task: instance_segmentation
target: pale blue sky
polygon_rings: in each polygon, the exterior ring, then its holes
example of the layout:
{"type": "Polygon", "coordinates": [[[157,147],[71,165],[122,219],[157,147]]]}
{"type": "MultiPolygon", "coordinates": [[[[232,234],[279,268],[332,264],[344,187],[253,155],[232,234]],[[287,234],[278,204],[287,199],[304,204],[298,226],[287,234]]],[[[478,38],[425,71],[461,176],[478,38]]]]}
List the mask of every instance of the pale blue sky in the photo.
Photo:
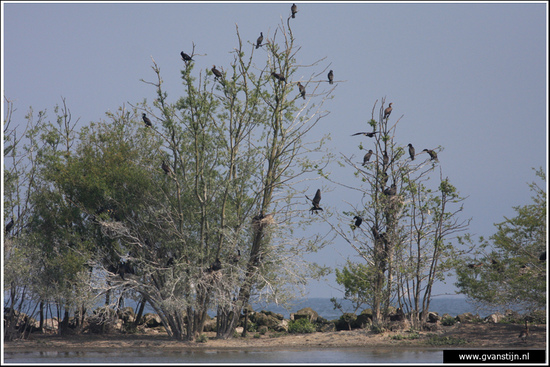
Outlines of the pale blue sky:
{"type": "MultiPolygon", "coordinates": [[[[442,145],[445,149],[439,156],[443,172],[467,199],[462,219],[472,218],[470,234],[488,236],[495,232],[492,224],[514,215],[513,206],[528,204],[531,196],[526,183],[536,179],[532,167],[547,166],[548,100],[547,49],[547,2],[527,3],[298,3],[299,11],[292,24],[294,35],[301,46],[298,63],[307,64],[325,57],[339,82],[332,99],[324,107],[332,113],[319,123],[315,135],[332,134],[330,146],[333,151],[360,156],[359,143],[368,144],[367,138],[350,139],[350,134],[364,129],[375,101],[385,97],[394,104],[393,118],[404,115],[398,129],[397,142],[404,145],[412,141],[417,151],[442,145]]],[[[196,58],[196,72],[215,65],[228,66],[233,56],[229,53],[236,46],[235,23],[244,41],[254,42],[261,31],[271,36],[282,19],[288,16],[291,3],[168,3],[76,4],[58,3],[3,3],[3,63],[2,93],[16,104],[15,120],[22,123],[30,105],[36,111],[46,109],[53,118],[53,107],[65,97],[74,118],[80,117],[82,125],[102,118],[107,110],[113,111],[126,102],[152,101],[155,97],[154,90],[139,79],[152,80],[151,55],[160,66],[166,88],[174,102],[181,93],[179,52],[196,44],[196,52],[206,56],[196,58]]],[[[331,266],[344,264],[346,257],[354,254],[343,241],[338,240],[311,259],[331,266]]],[[[309,288],[311,297],[341,296],[332,278],[326,283],[313,283],[309,288]]],[[[339,211],[349,209],[336,189],[323,195],[323,203],[339,211]]],[[[440,292],[455,292],[451,282],[437,287],[440,292]]],[[[352,170],[348,170],[349,181],[353,182],[352,170]]],[[[295,79],[309,77],[309,71],[295,79]]]]}

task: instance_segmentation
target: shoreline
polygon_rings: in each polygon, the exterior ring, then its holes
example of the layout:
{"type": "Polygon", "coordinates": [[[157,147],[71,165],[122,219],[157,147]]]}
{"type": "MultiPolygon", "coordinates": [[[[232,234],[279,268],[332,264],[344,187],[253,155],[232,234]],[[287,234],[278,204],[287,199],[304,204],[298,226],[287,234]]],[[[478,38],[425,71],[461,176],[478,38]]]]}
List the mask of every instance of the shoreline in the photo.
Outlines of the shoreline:
{"type": "Polygon", "coordinates": [[[280,334],[268,332],[264,335],[250,333],[247,337],[236,337],[224,340],[215,339],[215,332],[205,333],[208,338],[207,342],[185,341],[178,341],[170,338],[164,333],[118,334],[86,334],[62,336],[39,334],[32,334],[28,339],[3,342],[4,353],[57,351],[62,352],[80,351],[98,352],[132,350],[139,348],[153,348],[166,351],[222,351],[281,350],[353,348],[431,350],[456,349],[546,349],[546,325],[534,325],[530,327],[530,337],[524,342],[518,336],[524,326],[515,324],[456,324],[434,332],[422,331],[414,333],[407,331],[389,331],[379,334],[361,329],[303,334],[280,334]]]}

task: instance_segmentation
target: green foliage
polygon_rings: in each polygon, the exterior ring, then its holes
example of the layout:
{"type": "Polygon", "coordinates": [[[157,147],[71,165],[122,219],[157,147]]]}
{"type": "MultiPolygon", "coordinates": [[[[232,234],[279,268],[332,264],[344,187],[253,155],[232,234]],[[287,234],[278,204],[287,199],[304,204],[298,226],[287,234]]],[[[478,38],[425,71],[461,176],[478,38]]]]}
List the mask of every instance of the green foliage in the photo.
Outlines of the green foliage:
{"type": "Polygon", "coordinates": [[[456,345],[460,345],[467,344],[467,340],[462,338],[450,336],[448,336],[430,335],[428,339],[426,341],[427,344],[434,346],[456,345]]]}
{"type": "Polygon", "coordinates": [[[443,326],[451,326],[455,324],[456,322],[456,321],[455,317],[449,316],[445,316],[447,317],[442,318],[441,323],[443,326]]]}
{"type": "MultiPolygon", "coordinates": [[[[535,182],[528,186],[536,194],[532,197],[533,203],[527,205],[515,207],[516,216],[495,225],[496,233],[487,240],[480,239],[475,254],[462,258],[461,266],[457,267],[457,287],[470,298],[479,303],[492,308],[496,307],[503,311],[511,306],[522,307],[524,311],[532,311],[538,309],[544,309],[546,305],[546,263],[539,260],[540,254],[546,250],[547,243],[546,222],[546,194],[543,188],[539,187],[535,182]]],[[[541,180],[546,181],[545,172],[541,169],[535,172],[541,180]]],[[[466,241],[472,241],[469,237],[466,241]]]]}
{"type": "Polygon", "coordinates": [[[289,333],[311,333],[316,332],[316,328],[314,324],[313,324],[306,318],[300,318],[302,319],[295,320],[291,320],[289,321],[288,330],[289,333]]]}
{"type": "Polygon", "coordinates": [[[205,335],[207,334],[201,334],[196,338],[196,342],[199,343],[205,343],[210,339],[205,335]]]}

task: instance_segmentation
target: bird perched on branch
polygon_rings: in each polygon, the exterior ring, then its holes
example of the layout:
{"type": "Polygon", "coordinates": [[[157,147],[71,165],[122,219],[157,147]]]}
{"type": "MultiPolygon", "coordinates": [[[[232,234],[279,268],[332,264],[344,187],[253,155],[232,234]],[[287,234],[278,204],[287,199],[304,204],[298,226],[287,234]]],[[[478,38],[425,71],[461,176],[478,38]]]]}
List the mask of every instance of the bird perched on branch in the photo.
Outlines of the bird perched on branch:
{"type": "Polygon", "coordinates": [[[354,224],[356,228],[359,228],[362,223],[363,219],[362,218],[358,216],[354,216],[355,221],[354,224]]]}
{"type": "Polygon", "coordinates": [[[295,3],[293,3],[291,7],[291,11],[292,15],[290,16],[293,18],[295,18],[295,14],[298,12],[297,7],[295,3]]]}
{"type": "Polygon", "coordinates": [[[271,74],[273,77],[277,79],[281,82],[286,81],[285,77],[281,74],[273,72],[271,74]]]}
{"type": "Polygon", "coordinates": [[[394,103],[389,103],[389,107],[386,108],[384,112],[384,119],[387,119],[390,115],[392,111],[392,104],[394,103]]]}
{"type": "Polygon", "coordinates": [[[214,64],[211,70],[214,75],[215,75],[215,79],[220,78],[224,77],[223,76],[223,75],[218,69],[217,70],[215,65],[214,64]]]}
{"type": "Polygon", "coordinates": [[[396,184],[394,183],[392,183],[392,185],[384,190],[384,194],[387,196],[392,196],[396,195],[396,184]]]}
{"type": "Polygon", "coordinates": [[[14,224],[14,218],[12,217],[10,221],[5,227],[5,234],[9,233],[12,228],[14,224]]]}
{"type": "Polygon", "coordinates": [[[328,74],[328,78],[329,84],[333,84],[333,70],[330,70],[328,74]]]}
{"type": "Polygon", "coordinates": [[[429,149],[425,149],[422,151],[426,151],[429,154],[431,159],[429,160],[436,160],[438,159],[437,154],[435,151],[429,149]]]}
{"type": "Polygon", "coordinates": [[[546,251],[542,252],[539,256],[539,261],[546,261],[546,251]]]}
{"type": "Polygon", "coordinates": [[[182,51],[181,50],[180,54],[183,60],[186,61],[193,61],[193,59],[187,54],[182,51]]]}
{"type": "Polygon", "coordinates": [[[353,136],[360,135],[364,135],[370,138],[371,138],[377,133],[379,132],[375,131],[372,131],[374,132],[360,132],[350,135],[353,136]]]}
{"type": "Polygon", "coordinates": [[[303,98],[304,99],[305,99],[306,91],[305,87],[299,82],[297,82],[297,85],[299,89],[300,93],[303,98]]]}
{"type": "Polygon", "coordinates": [[[257,39],[256,44],[256,48],[257,50],[260,46],[261,48],[261,44],[263,41],[263,34],[264,33],[260,32],[260,36],[257,39]]]}
{"type": "Polygon", "coordinates": [[[213,271],[217,271],[221,269],[222,267],[221,260],[220,262],[219,258],[216,258],[216,259],[212,265],[211,264],[210,270],[213,271]]]}
{"type": "MultiPolygon", "coordinates": [[[[316,212],[319,210],[323,211],[323,209],[319,206],[321,198],[321,193],[320,189],[317,189],[315,196],[312,201],[312,205],[313,205],[309,212],[311,212],[315,211],[316,212]]],[[[310,199],[306,196],[306,197],[308,200],[310,199]]]]}
{"type": "Polygon", "coordinates": [[[483,263],[480,263],[476,264],[470,264],[466,265],[468,266],[468,268],[474,269],[472,268],[477,268],[483,266],[483,263]]]}
{"type": "Polygon", "coordinates": [[[372,149],[371,151],[370,149],[364,156],[363,160],[363,164],[361,165],[365,166],[369,161],[373,153],[372,149]]]}
{"type": "Polygon", "coordinates": [[[389,162],[389,158],[386,151],[384,151],[383,158],[383,166],[385,167],[387,166],[389,162]]]}
{"type": "Polygon", "coordinates": [[[163,170],[167,175],[172,173],[171,167],[163,160],[161,166],[163,170]]]}
{"type": "Polygon", "coordinates": [[[142,118],[147,127],[152,127],[152,124],[150,120],[146,115],[146,113],[143,113],[142,116],[142,118]]]}
{"type": "Polygon", "coordinates": [[[409,149],[409,153],[411,160],[414,160],[415,158],[415,149],[411,143],[408,144],[409,149]]]}

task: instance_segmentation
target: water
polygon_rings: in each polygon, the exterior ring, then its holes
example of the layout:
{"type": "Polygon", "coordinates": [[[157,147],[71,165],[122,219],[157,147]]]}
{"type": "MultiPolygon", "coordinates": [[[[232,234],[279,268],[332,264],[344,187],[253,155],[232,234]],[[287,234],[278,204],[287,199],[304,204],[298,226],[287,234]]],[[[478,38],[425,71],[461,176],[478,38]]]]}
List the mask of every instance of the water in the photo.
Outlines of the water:
{"type": "Polygon", "coordinates": [[[54,351],[40,352],[6,352],[4,356],[4,363],[35,363],[58,364],[68,363],[145,364],[167,364],[171,363],[186,364],[207,363],[205,364],[222,363],[236,364],[249,363],[285,364],[312,363],[332,364],[337,363],[417,363],[443,363],[443,351],[437,350],[377,349],[354,348],[325,349],[260,350],[206,351],[123,350],[74,352],[58,352],[54,351]]]}

